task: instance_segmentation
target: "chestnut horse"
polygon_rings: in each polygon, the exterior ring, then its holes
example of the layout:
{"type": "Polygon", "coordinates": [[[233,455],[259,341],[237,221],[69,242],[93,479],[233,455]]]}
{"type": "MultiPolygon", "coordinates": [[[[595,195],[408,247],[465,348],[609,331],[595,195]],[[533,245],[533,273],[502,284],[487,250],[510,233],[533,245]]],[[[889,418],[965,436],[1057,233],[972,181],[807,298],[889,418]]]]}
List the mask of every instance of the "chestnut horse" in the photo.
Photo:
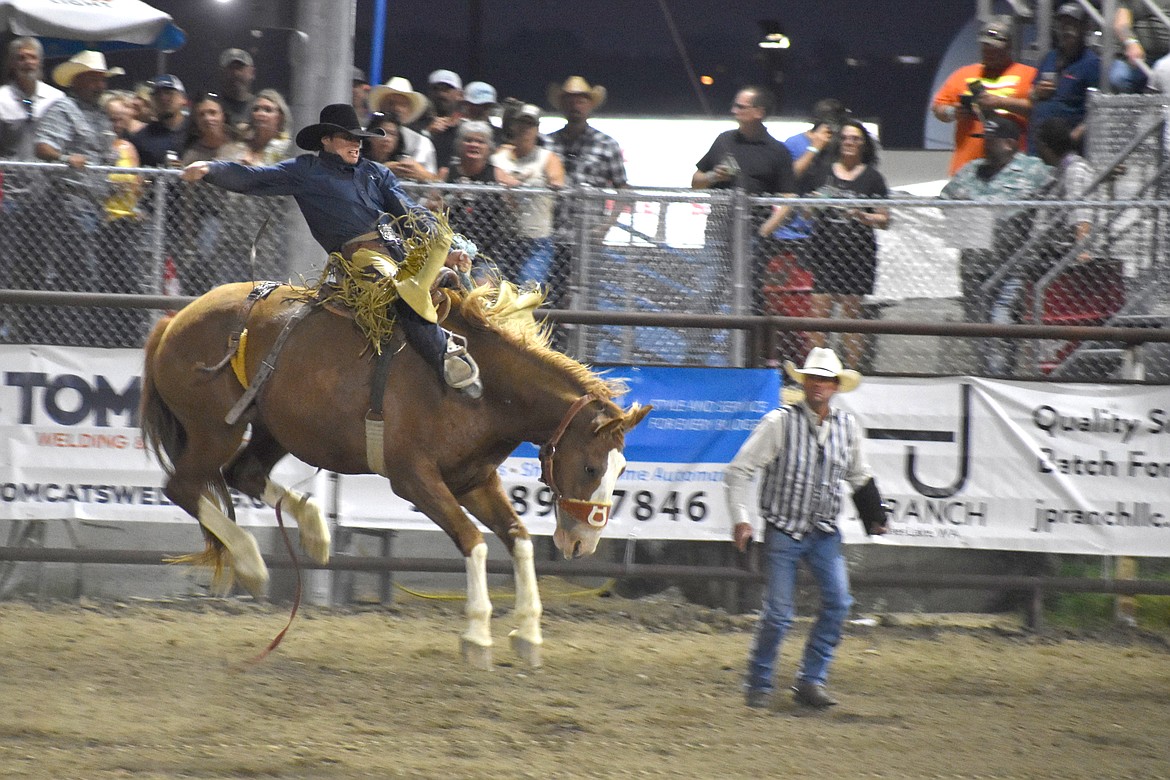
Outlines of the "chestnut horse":
{"type": "Polygon", "coordinates": [[[251,381],[295,310],[305,305],[303,290],[283,285],[249,309],[244,306],[253,283],[219,286],[156,325],[145,344],[141,423],[145,439],[167,472],[165,495],[199,521],[207,544],[205,552],[185,559],[215,566],[215,587],[225,593],[235,578],[254,595],[262,595],[268,574],[254,537],[234,523],[226,486],[290,512],[298,522],[302,548],[319,563],[328,561],[331,540],[320,509],[310,498],[270,481],[271,468],[288,453],[313,466],[345,474],[382,473],[396,494],[411,502],[449,535],[466,559],[468,625],[461,642],[465,660],[478,667],[491,668],[490,602],[486,582],[486,542],[464,508],[500,538],[513,557],[518,628],[511,633],[513,649],[532,665],[540,665],[540,609],[531,538],[503,491],[496,467],[523,441],[540,445],[544,477],[556,499],[554,542],[567,558],[594,553],[606,522],[615,482],[624,466],[624,436],[650,409],[636,404],[625,411],[612,401],[625,387],[597,376],[579,363],[548,348],[546,334],[531,318],[539,295],[518,296],[507,282],[466,294],[447,292],[451,309],[444,326],[464,336],[481,370],[484,394],[476,400],[448,388],[416,352],[396,343],[383,397],[384,433],[379,448],[366,423],[375,356],[353,320],[317,306],[292,328],[254,402],[233,425],[224,419],[245,391],[240,378],[251,381]],[[246,318],[247,333],[235,367],[226,365],[223,356],[246,318]]]}

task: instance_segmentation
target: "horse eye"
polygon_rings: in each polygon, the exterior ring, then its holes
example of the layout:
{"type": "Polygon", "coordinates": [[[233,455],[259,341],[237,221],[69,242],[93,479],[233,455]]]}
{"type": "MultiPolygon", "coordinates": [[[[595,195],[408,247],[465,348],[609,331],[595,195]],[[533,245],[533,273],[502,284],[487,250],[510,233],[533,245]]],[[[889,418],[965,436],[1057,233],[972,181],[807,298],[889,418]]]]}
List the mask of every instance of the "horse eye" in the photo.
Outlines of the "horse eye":
{"type": "Polygon", "coordinates": [[[586,474],[590,477],[598,475],[598,468],[591,466],[586,466],[585,469],[586,474]]]}

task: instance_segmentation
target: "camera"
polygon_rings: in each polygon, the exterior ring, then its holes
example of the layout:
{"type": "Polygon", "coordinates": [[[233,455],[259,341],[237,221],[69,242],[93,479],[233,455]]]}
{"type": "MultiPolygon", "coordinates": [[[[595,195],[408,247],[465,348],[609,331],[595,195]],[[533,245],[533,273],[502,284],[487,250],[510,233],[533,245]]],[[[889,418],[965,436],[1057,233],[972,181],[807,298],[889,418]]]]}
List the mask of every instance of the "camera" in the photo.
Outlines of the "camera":
{"type": "Polygon", "coordinates": [[[976,80],[968,82],[968,87],[970,94],[961,95],[959,99],[962,106],[968,110],[972,110],[976,100],[986,91],[986,87],[983,82],[976,80]]]}

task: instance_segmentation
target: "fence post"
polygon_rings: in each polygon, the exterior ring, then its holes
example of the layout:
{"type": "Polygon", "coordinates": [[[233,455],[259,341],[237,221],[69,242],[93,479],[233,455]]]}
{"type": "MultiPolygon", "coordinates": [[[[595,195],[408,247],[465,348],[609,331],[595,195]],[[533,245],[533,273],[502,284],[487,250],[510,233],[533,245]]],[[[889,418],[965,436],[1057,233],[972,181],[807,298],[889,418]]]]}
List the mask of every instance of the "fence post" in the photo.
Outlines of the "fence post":
{"type": "MultiPolygon", "coordinates": [[[[568,213],[577,217],[576,245],[577,250],[571,257],[569,278],[570,284],[567,308],[575,311],[587,309],[587,294],[590,275],[589,268],[593,255],[590,239],[593,227],[593,216],[588,199],[580,186],[573,186],[563,191],[563,197],[569,198],[568,213]]],[[[571,347],[570,353],[582,360],[587,358],[586,352],[585,325],[573,325],[571,337],[567,340],[571,347]]]]}
{"type": "Polygon", "coordinates": [[[165,244],[168,176],[160,171],[154,178],[152,223],[150,233],[150,246],[151,268],[149,278],[150,289],[153,294],[165,294],[162,287],[163,269],[165,258],[165,244]]]}
{"type": "MultiPolygon", "coordinates": [[[[752,314],[751,308],[752,260],[752,243],[749,233],[751,229],[750,210],[750,203],[745,191],[738,187],[731,191],[731,281],[732,285],[731,306],[733,315],[745,315],[752,314]]],[[[729,345],[729,356],[734,367],[742,367],[753,362],[745,356],[745,344],[747,340],[743,331],[737,329],[732,333],[729,345]]]]}

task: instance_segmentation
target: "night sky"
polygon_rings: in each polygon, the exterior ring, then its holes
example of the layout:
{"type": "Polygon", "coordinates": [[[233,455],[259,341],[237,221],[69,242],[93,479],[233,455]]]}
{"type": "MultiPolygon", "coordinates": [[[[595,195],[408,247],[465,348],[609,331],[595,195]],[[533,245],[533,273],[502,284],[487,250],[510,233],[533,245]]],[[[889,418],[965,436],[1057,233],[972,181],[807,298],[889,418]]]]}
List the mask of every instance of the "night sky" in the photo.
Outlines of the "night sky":
{"type": "MultiPolygon", "coordinates": [[[[759,57],[760,20],[777,20],[793,43],[779,64],[784,74],[778,85],[780,117],[804,117],[814,100],[831,95],[844,100],[857,115],[881,122],[883,142],[888,148],[918,148],[922,142],[922,119],[937,64],[954,35],[975,12],[973,0],[665,0],[696,74],[713,76],[714,84],[703,88],[711,114],[724,116],[738,86],[747,83],[772,83],[773,69],[759,57]],[[896,56],[922,57],[922,64],[897,64],[896,56]]],[[[467,81],[478,78],[494,85],[502,97],[511,96],[546,107],[547,86],[575,73],[608,88],[607,115],[705,115],[658,0],[481,0],[482,22],[479,46],[475,46],[468,0],[389,0],[383,76],[406,75],[423,92],[427,73],[439,67],[454,69],[467,81]]],[[[251,28],[292,26],[292,1],[238,0],[226,5],[209,0],[153,0],[151,4],[168,12],[189,34],[188,46],[168,58],[167,69],[188,81],[191,91],[210,86],[216,69],[214,56],[227,45],[248,48],[257,54],[258,84],[287,90],[286,33],[270,30],[258,39],[250,34],[251,28]]],[[[368,71],[374,0],[358,0],[355,63],[368,71]]],[[[155,68],[152,55],[122,55],[114,58],[139,78],[148,78],[155,68]]]]}

